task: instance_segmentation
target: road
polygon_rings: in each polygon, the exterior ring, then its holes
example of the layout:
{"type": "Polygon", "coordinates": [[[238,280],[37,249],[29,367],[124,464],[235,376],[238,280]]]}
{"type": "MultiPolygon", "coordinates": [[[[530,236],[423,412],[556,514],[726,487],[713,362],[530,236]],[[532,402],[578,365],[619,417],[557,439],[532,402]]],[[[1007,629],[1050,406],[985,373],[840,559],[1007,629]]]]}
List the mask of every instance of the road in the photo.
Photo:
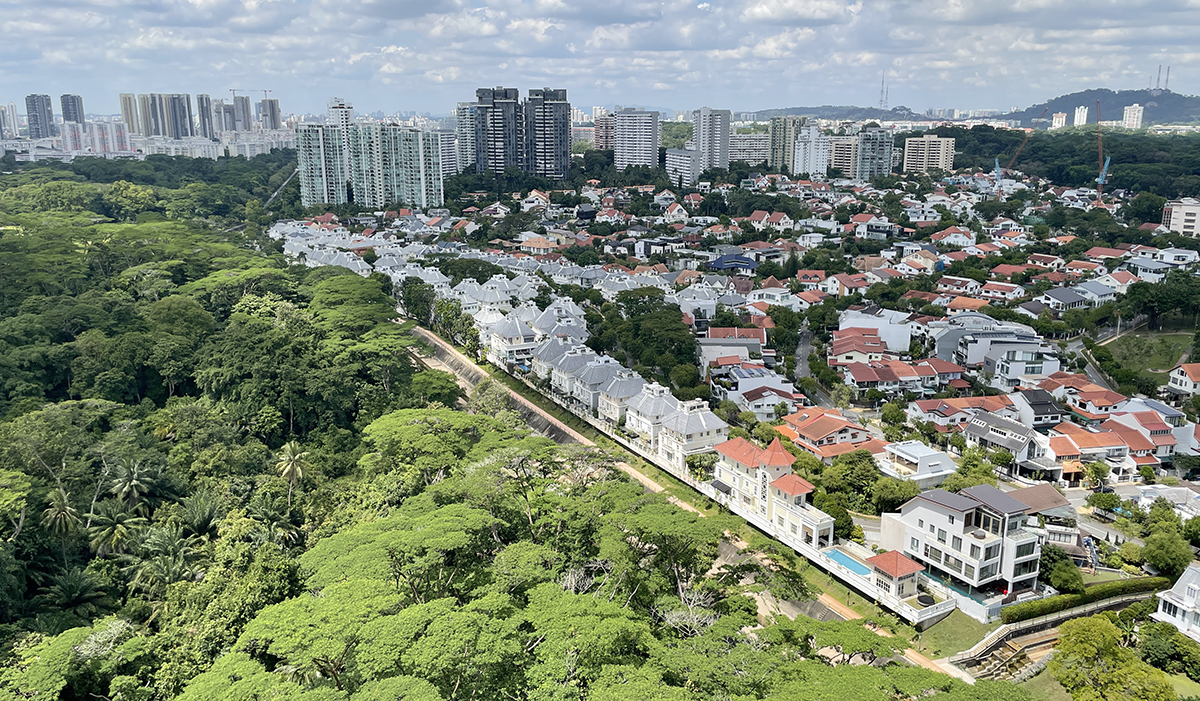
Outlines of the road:
{"type": "MultiPolygon", "coordinates": [[[[795,354],[796,361],[795,376],[796,380],[810,375],[808,364],[808,358],[812,351],[812,333],[807,326],[807,319],[805,324],[799,332],[799,342],[795,354]]],[[[822,408],[831,409],[835,408],[831,398],[824,390],[818,388],[813,393],[805,392],[809,399],[822,408]]]]}
{"type": "MultiPolygon", "coordinates": [[[[1080,527],[1094,535],[1099,539],[1114,542],[1118,537],[1122,542],[1131,541],[1137,544],[1143,544],[1141,539],[1131,537],[1105,522],[1087,515],[1081,514],[1079,519],[1080,527]]],[[[1065,490],[1064,495],[1076,511],[1086,507],[1086,499],[1093,491],[1089,489],[1074,488],[1065,490]]],[[[1130,484],[1114,485],[1115,493],[1123,499],[1135,498],[1140,494],[1137,486],[1130,484]]]]}

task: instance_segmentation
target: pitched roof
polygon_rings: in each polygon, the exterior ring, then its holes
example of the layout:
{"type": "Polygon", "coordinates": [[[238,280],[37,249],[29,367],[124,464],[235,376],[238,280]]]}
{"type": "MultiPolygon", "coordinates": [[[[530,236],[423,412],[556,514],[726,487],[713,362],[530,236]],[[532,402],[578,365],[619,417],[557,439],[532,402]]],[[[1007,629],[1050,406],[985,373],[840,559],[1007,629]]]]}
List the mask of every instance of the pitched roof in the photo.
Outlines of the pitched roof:
{"type": "Polygon", "coordinates": [[[802,478],[794,474],[790,473],[777,478],[770,485],[792,496],[799,496],[805,494],[812,493],[815,489],[814,485],[802,478]]]}
{"type": "Polygon", "coordinates": [[[794,456],[784,448],[777,435],[769,446],[759,454],[759,459],[765,466],[772,467],[789,467],[797,460],[794,456]]]}
{"type": "Polygon", "coordinates": [[[865,563],[896,579],[925,570],[924,566],[908,558],[898,551],[891,550],[867,559],[865,563]]]}
{"type": "Polygon", "coordinates": [[[1061,495],[1053,485],[1045,483],[1012,491],[1007,494],[1028,506],[1028,513],[1034,514],[1052,509],[1070,505],[1069,501],[1061,495]]]}

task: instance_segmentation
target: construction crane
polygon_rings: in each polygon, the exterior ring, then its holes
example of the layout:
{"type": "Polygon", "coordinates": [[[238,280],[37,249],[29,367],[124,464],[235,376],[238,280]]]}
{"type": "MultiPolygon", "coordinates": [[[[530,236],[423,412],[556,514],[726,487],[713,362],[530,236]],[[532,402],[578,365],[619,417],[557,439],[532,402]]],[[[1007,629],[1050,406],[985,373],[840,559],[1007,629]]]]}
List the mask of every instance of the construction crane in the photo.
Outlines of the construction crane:
{"type": "Polygon", "coordinates": [[[264,97],[263,98],[264,101],[268,99],[268,93],[273,92],[273,90],[267,89],[262,89],[261,92],[263,92],[264,97]]]}
{"type": "Polygon", "coordinates": [[[1006,170],[1011,171],[1018,157],[1023,150],[1034,130],[1036,130],[1036,124],[1042,120],[1049,108],[1047,106],[1033,123],[1033,129],[1032,129],[1026,133],[1021,143],[1014,153],[1007,165],[1006,170]]]}
{"type": "Polygon", "coordinates": [[[1098,158],[1099,176],[1096,180],[1098,185],[1097,190],[1097,201],[1101,203],[1104,184],[1106,183],[1109,160],[1105,158],[1103,150],[1101,116],[1101,105],[1098,99],[1096,104],[1097,124],[1098,152],[1098,158]]]}

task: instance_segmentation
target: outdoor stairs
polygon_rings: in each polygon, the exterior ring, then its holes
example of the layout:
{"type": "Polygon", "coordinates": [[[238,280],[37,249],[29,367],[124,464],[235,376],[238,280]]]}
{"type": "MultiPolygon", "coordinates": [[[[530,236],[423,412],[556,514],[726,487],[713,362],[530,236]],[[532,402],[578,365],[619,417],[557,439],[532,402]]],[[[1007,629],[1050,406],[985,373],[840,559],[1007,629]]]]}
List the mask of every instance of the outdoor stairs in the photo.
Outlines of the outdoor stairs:
{"type": "Polygon", "coordinates": [[[972,671],[972,675],[977,679],[1010,680],[1018,675],[1022,670],[1042,657],[1054,647],[1058,639],[1057,629],[1007,641],[991,653],[982,664],[972,671]]]}

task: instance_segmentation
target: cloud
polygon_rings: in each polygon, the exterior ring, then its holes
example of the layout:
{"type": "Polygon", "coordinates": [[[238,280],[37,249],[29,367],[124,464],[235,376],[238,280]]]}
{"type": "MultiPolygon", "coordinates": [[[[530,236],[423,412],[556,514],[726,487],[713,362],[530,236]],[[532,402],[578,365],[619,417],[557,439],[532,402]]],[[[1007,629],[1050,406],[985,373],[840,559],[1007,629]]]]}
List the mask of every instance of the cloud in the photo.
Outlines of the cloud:
{"type": "Polygon", "coordinates": [[[1200,0],[1097,0],[1086,8],[1056,0],[1014,0],[1008,4],[960,0],[612,0],[596,4],[567,0],[41,0],[7,3],[0,19],[1,102],[23,102],[24,94],[79,92],[90,112],[116,113],[118,92],[170,91],[227,95],[229,87],[272,89],[285,111],[320,112],[331,95],[345,96],[365,111],[418,110],[444,114],[480,86],[565,87],[575,105],[647,104],[682,110],[705,104],[741,111],[822,103],[877,104],[880,73],[887,72],[891,103],[913,107],[1006,108],[1089,87],[1142,88],[1160,63],[1172,65],[1172,88],[1195,93],[1200,56],[1193,43],[1200,26],[1200,0]]]}

